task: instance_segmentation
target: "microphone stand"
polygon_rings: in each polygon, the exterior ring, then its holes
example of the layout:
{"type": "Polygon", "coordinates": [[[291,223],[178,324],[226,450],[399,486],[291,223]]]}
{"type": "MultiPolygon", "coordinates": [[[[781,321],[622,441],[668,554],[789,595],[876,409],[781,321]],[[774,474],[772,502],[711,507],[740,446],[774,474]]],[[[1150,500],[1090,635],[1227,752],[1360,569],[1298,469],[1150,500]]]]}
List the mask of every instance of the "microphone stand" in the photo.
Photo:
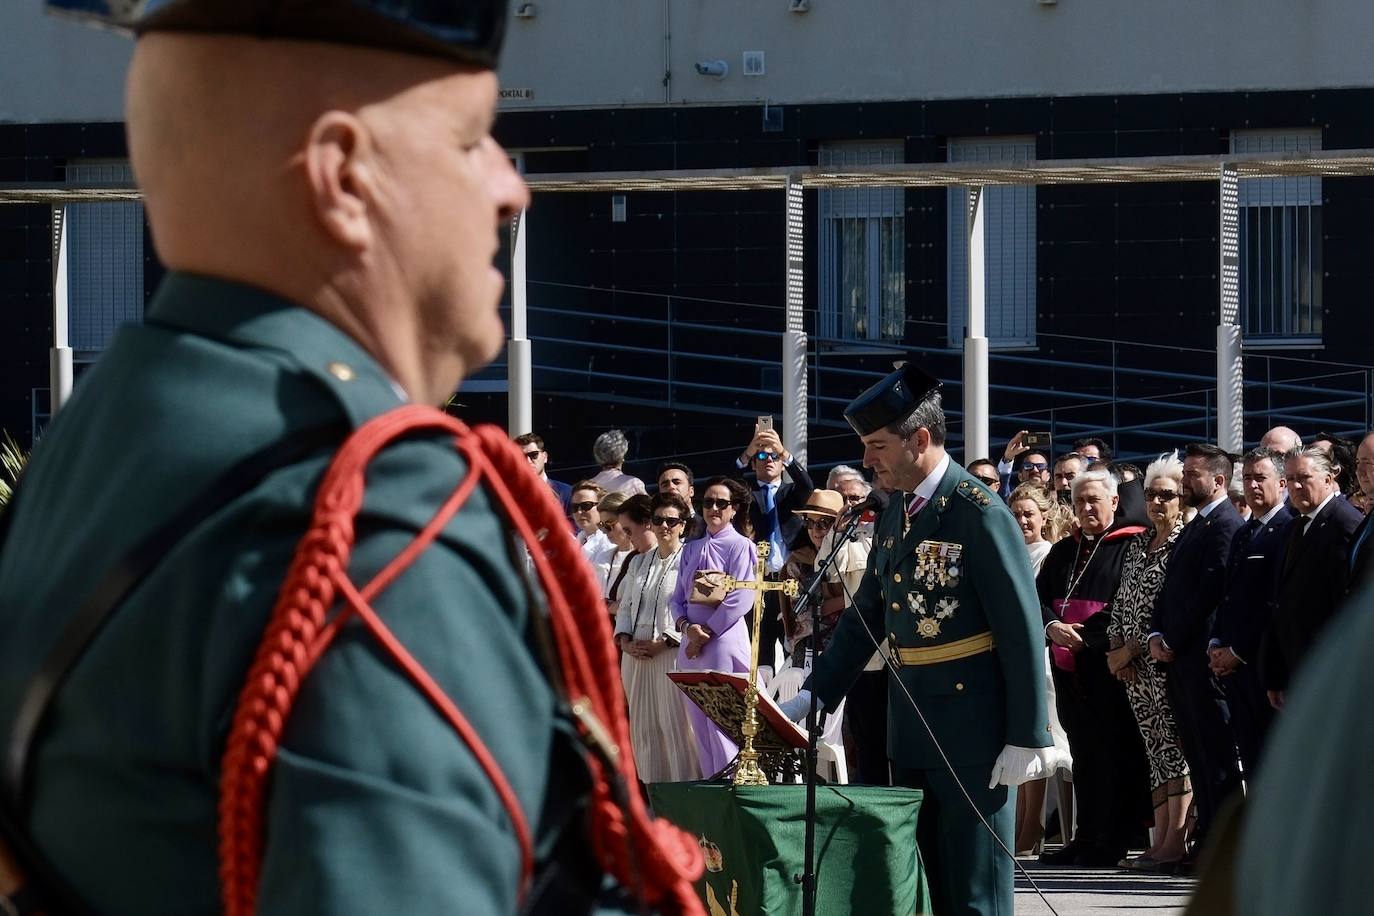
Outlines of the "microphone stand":
{"type": "MultiPolygon", "coordinates": [[[[804,763],[806,783],[804,850],[804,866],[800,880],[803,895],[801,916],[815,916],[816,875],[815,870],[816,788],[819,734],[817,705],[813,697],[807,715],[808,745],[804,763]]],[[[816,591],[835,561],[841,548],[855,537],[863,513],[855,513],[842,533],[834,539],[832,549],[824,564],[815,572],[803,593],[798,598],[796,608],[801,611],[814,599],[816,591]]],[[[813,610],[811,631],[808,638],[813,670],[820,653],[819,638],[820,622],[819,605],[813,610]]]]}

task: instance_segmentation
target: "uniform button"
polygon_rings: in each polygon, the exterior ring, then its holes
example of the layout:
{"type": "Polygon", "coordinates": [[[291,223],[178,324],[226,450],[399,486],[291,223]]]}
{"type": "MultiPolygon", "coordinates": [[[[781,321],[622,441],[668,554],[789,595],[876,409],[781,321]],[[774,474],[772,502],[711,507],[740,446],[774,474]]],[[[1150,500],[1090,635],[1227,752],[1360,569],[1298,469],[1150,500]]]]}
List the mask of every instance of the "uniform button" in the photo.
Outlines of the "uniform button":
{"type": "Polygon", "coordinates": [[[355,373],[351,366],[345,363],[336,361],[328,364],[327,371],[339,380],[345,382],[350,381],[355,377],[355,373]]]}
{"type": "Polygon", "coordinates": [[[900,604],[897,602],[893,602],[891,605],[891,609],[894,611],[900,611],[900,604]]]}
{"type": "Polygon", "coordinates": [[[894,582],[901,583],[902,577],[900,573],[894,573],[894,582]]]}
{"type": "Polygon", "coordinates": [[[961,682],[956,682],[955,687],[956,691],[962,691],[964,688],[964,684],[961,682]]]}

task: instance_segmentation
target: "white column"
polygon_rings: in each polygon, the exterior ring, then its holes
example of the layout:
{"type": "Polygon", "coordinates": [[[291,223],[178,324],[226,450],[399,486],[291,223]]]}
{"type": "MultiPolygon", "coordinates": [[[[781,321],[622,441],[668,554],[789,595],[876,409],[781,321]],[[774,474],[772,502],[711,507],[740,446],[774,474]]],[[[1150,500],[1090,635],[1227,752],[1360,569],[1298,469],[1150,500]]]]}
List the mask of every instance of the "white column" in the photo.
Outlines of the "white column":
{"type": "Polygon", "coordinates": [[[782,341],[783,439],[785,445],[802,465],[806,467],[808,450],[807,339],[803,324],[804,265],[805,255],[803,189],[798,176],[790,176],[785,187],[786,230],[786,325],[782,341]]]}
{"type": "Polygon", "coordinates": [[[963,409],[964,431],[964,462],[989,455],[988,341],[985,335],[985,196],[983,188],[970,188],[967,212],[968,241],[968,306],[966,312],[964,347],[964,398],[963,409]]]}
{"type": "Polygon", "coordinates": [[[68,233],[67,229],[68,211],[66,204],[53,205],[51,218],[53,250],[53,342],[50,352],[50,414],[54,417],[70,398],[73,384],[72,353],[69,343],[69,320],[68,233]]]}
{"type": "Polygon", "coordinates": [[[533,431],[532,404],[532,354],[531,343],[527,337],[527,263],[528,211],[523,211],[512,221],[511,230],[512,249],[511,264],[511,336],[507,350],[508,386],[508,430],[512,437],[533,431]]]}
{"type": "Polygon", "coordinates": [[[1219,214],[1220,280],[1219,322],[1217,330],[1217,445],[1234,454],[1244,450],[1244,387],[1242,337],[1239,321],[1239,287],[1238,283],[1239,249],[1238,174],[1233,166],[1223,165],[1220,172],[1219,214]]]}

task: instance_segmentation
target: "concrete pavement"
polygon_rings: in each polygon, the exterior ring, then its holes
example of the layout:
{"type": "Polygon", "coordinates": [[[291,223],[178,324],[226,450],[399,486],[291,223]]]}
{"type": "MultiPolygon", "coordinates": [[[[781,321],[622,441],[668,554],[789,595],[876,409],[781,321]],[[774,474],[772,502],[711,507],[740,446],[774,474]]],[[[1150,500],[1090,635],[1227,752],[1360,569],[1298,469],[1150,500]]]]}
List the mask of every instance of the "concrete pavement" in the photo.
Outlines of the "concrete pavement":
{"type": "MultiPolygon", "coordinates": [[[[1043,865],[1034,859],[1021,859],[1020,862],[1060,916],[1099,916],[1103,914],[1127,912],[1147,916],[1182,916],[1192,890],[1195,879],[1161,875],[1145,875],[1110,869],[1066,868],[1043,865]]],[[[1052,912],[1018,871],[1016,885],[1015,916],[1052,916],[1052,912]]]]}

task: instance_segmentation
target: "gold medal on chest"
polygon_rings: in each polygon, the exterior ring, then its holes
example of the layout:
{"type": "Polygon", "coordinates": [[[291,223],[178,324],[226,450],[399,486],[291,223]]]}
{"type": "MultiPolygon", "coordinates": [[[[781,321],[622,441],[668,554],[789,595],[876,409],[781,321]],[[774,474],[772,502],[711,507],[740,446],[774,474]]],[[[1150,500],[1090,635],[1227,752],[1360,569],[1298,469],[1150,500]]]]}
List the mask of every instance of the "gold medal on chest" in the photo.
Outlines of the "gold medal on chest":
{"type": "Polygon", "coordinates": [[[932,541],[924,541],[917,546],[914,556],[916,567],[915,578],[923,583],[927,591],[932,591],[938,586],[957,587],[961,574],[962,545],[948,542],[932,541]]]}

